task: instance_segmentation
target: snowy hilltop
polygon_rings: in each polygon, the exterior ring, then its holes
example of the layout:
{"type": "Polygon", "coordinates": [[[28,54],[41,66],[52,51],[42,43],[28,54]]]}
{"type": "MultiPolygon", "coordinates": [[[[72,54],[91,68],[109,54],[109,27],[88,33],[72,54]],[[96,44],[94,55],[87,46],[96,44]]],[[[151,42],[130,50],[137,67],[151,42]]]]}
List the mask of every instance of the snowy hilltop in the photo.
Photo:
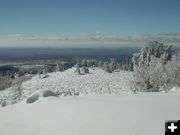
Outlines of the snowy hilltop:
{"type": "MultiPolygon", "coordinates": [[[[31,94],[36,91],[41,90],[50,90],[56,93],[63,94],[76,94],[74,93],[83,94],[93,93],[106,94],[116,94],[125,92],[126,93],[131,92],[131,86],[130,84],[133,78],[133,73],[130,71],[122,71],[111,73],[106,72],[103,70],[99,68],[89,68],[89,73],[82,75],[80,75],[75,72],[77,68],[73,67],[63,72],[55,72],[46,74],[46,77],[42,77],[40,78],[38,74],[30,79],[30,80],[23,82],[20,88],[21,90],[21,98],[23,99],[31,94]]],[[[1,96],[6,99],[9,100],[15,95],[14,88],[15,87],[11,87],[1,92],[1,96]]]]}
{"type": "MultiPolygon", "coordinates": [[[[127,61],[124,63],[118,63],[115,59],[111,59],[111,61],[102,61],[83,59],[77,59],[77,63],[71,68],[66,69],[65,64],[56,62],[56,66],[51,69],[47,70],[48,69],[44,66],[39,67],[36,75],[31,78],[30,75],[25,75],[22,77],[21,69],[19,75],[19,78],[14,77],[15,82],[11,87],[4,90],[0,92],[0,101],[3,106],[6,104],[13,104],[21,101],[34,92],[40,90],[50,90],[54,92],[59,95],[74,95],[94,93],[103,94],[118,94],[123,92],[127,93],[131,92],[135,93],[140,92],[159,92],[164,91],[168,92],[170,90],[174,87],[180,86],[180,53],[178,52],[175,53],[171,45],[165,45],[156,41],[148,43],[141,49],[139,53],[134,54],[132,58],[132,62],[127,61]],[[48,73],[49,70],[53,72],[48,73]]],[[[9,83],[9,78],[1,79],[2,84],[9,83]]],[[[11,80],[13,80],[11,76],[11,80]]]]}
{"type": "Polygon", "coordinates": [[[11,87],[7,88],[0,92],[0,100],[2,108],[0,108],[0,133],[3,135],[47,135],[51,134],[56,135],[62,134],[63,135],[122,135],[163,135],[165,131],[164,126],[166,120],[179,120],[180,109],[177,107],[180,106],[180,52],[173,53],[172,46],[165,45],[156,41],[152,41],[141,49],[139,53],[133,55],[131,63],[127,62],[123,64],[119,63],[114,59],[110,61],[100,61],[83,59],[81,60],[77,59],[77,63],[71,68],[65,69],[64,65],[56,63],[56,69],[52,72],[47,72],[44,66],[33,76],[27,74],[22,77],[18,77],[14,79],[15,81],[11,87]]]}

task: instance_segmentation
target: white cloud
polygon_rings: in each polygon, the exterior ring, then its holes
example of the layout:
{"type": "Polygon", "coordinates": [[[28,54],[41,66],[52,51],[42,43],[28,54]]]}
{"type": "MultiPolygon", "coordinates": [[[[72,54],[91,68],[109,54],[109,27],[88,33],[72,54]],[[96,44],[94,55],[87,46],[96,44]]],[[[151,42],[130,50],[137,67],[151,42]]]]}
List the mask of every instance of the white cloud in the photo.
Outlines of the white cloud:
{"type": "Polygon", "coordinates": [[[73,45],[92,45],[90,46],[101,44],[115,44],[119,45],[128,43],[131,44],[143,44],[146,42],[150,41],[155,40],[166,43],[171,43],[173,44],[180,43],[180,32],[178,33],[162,33],[151,35],[150,34],[122,36],[111,36],[103,35],[103,34],[99,32],[94,32],[96,33],[85,34],[81,36],[77,37],[74,37],[67,34],[58,35],[54,36],[42,36],[38,34],[32,35],[30,36],[22,34],[16,34],[4,35],[0,35],[0,47],[8,45],[11,46],[33,46],[38,45],[45,46],[50,45],[54,46],[73,45]]]}
{"type": "Polygon", "coordinates": [[[180,32],[167,32],[165,33],[159,33],[160,36],[180,36],[180,32]]]}

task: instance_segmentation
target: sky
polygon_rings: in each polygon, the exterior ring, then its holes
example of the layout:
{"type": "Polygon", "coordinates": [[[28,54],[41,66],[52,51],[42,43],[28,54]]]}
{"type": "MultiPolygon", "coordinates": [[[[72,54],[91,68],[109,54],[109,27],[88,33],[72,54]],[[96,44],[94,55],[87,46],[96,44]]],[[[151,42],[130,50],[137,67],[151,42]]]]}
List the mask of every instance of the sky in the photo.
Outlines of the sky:
{"type": "Polygon", "coordinates": [[[9,46],[9,47],[16,46],[54,46],[63,47],[61,46],[70,47],[78,46],[84,47],[104,45],[111,46],[136,45],[140,45],[152,40],[158,40],[158,41],[172,44],[179,45],[180,41],[180,0],[0,0],[0,47],[9,46]]]}

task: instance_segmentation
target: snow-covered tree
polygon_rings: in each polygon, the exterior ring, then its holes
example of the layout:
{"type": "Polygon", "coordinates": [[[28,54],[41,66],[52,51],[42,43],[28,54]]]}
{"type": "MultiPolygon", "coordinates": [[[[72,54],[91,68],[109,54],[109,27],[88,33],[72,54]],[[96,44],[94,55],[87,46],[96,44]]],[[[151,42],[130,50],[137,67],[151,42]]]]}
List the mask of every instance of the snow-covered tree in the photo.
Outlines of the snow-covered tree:
{"type": "Polygon", "coordinates": [[[75,66],[76,69],[75,72],[80,75],[81,74],[80,71],[80,61],[81,60],[77,59],[77,62],[75,66]]]}
{"type": "Polygon", "coordinates": [[[167,63],[170,59],[171,61],[172,53],[173,55],[172,45],[165,45],[162,43],[160,43],[156,41],[154,41],[147,43],[140,51],[140,53],[134,54],[132,61],[133,61],[134,65],[134,67],[141,66],[145,67],[149,66],[149,64],[151,61],[151,56],[155,56],[157,58],[162,58],[163,62],[163,63],[167,63]]]}
{"type": "Polygon", "coordinates": [[[117,68],[117,63],[116,59],[111,59],[111,62],[109,64],[109,68],[110,72],[112,72],[116,70],[117,68]]]}
{"type": "Polygon", "coordinates": [[[89,72],[89,68],[84,66],[81,68],[81,73],[84,74],[88,74],[89,72]]]}
{"type": "Polygon", "coordinates": [[[64,71],[65,70],[65,66],[63,62],[60,62],[59,65],[59,71],[64,71]]]}
{"type": "Polygon", "coordinates": [[[86,63],[87,61],[87,67],[89,67],[93,66],[93,64],[91,60],[87,60],[86,63]]]}
{"type": "Polygon", "coordinates": [[[43,73],[43,78],[45,78],[46,74],[47,74],[46,69],[44,66],[42,73],[43,73]]]}
{"type": "Polygon", "coordinates": [[[83,66],[87,66],[87,58],[86,60],[85,58],[81,60],[80,65],[83,66]]]}
{"type": "Polygon", "coordinates": [[[21,86],[22,86],[23,81],[27,80],[26,79],[26,77],[21,77],[17,79],[14,83],[12,87],[12,93],[13,91],[12,99],[14,103],[18,102],[20,99],[21,101],[22,95],[23,90],[21,86]]]}
{"type": "Polygon", "coordinates": [[[38,70],[37,74],[39,79],[41,78],[41,70],[38,70]]]}
{"type": "Polygon", "coordinates": [[[133,59],[132,57],[134,72],[135,72],[134,86],[136,90],[141,91],[160,91],[163,87],[163,89],[167,89],[167,86],[168,82],[167,77],[166,64],[171,60],[173,53],[172,46],[166,45],[163,44],[156,41],[152,41],[154,42],[150,42],[141,49],[140,53],[134,54],[133,59]]]}
{"type": "Polygon", "coordinates": [[[86,66],[89,67],[97,66],[97,63],[96,65],[97,61],[92,59],[87,59],[86,62],[86,66]]]}
{"type": "Polygon", "coordinates": [[[109,63],[108,62],[104,62],[103,66],[103,70],[107,71],[105,72],[111,73],[113,71],[110,70],[109,63]]]}
{"type": "Polygon", "coordinates": [[[180,86],[180,51],[178,52],[177,52],[173,59],[172,60],[172,61],[174,65],[174,71],[173,69],[174,73],[175,83],[177,86],[180,86]]]}
{"type": "Polygon", "coordinates": [[[56,72],[60,71],[60,68],[58,62],[56,60],[56,72]]]}
{"type": "Polygon", "coordinates": [[[102,62],[104,61],[98,61],[97,67],[98,65],[99,68],[103,68],[104,63],[102,62]]]}
{"type": "Polygon", "coordinates": [[[167,73],[168,82],[170,82],[171,86],[180,86],[180,51],[178,52],[174,55],[173,54],[172,60],[167,63],[166,68],[166,75],[167,73]]]}

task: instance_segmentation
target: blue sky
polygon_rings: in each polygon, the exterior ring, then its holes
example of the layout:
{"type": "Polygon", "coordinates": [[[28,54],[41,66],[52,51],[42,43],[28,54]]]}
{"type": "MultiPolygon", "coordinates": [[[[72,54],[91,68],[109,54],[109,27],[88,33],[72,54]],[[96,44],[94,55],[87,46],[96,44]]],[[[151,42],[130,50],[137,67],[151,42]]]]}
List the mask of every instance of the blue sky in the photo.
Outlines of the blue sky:
{"type": "Polygon", "coordinates": [[[0,0],[0,46],[15,45],[25,46],[36,45],[51,45],[60,46],[63,44],[68,44],[70,45],[74,43],[79,44],[108,44],[114,43],[118,45],[119,44],[139,42],[143,43],[147,41],[156,39],[162,41],[175,43],[180,41],[180,0],[0,0]]]}

